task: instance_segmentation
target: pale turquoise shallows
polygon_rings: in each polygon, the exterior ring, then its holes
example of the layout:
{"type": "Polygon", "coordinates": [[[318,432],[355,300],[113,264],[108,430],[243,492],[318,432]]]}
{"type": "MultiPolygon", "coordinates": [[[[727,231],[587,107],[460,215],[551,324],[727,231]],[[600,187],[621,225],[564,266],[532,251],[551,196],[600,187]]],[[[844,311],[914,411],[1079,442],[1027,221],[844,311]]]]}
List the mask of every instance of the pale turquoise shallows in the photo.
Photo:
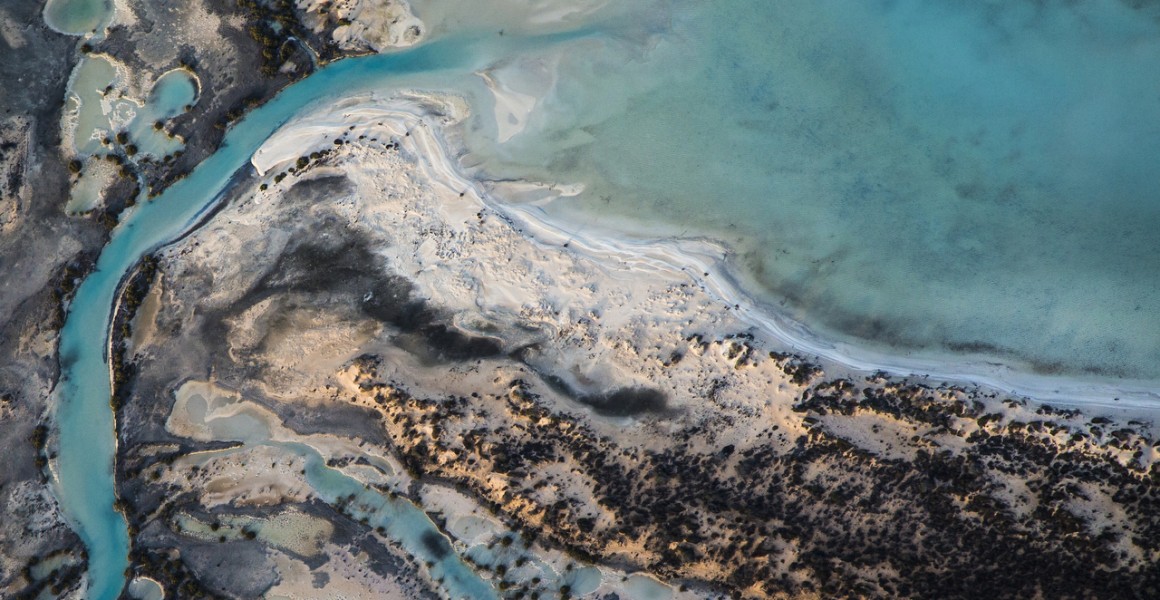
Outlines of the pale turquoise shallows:
{"type": "Polygon", "coordinates": [[[94,33],[108,24],[111,20],[114,10],[112,0],[47,0],[43,14],[45,22],[54,29],[63,33],[74,35],[82,35],[94,33]]]}
{"type": "Polygon", "coordinates": [[[114,147],[106,144],[104,140],[111,140],[121,133],[129,134],[125,145],[132,144],[138,153],[160,159],[181,149],[184,141],[168,134],[163,128],[165,123],[196,102],[198,90],[198,79],[187,69],[179,68],[166,72],[157,79],[146,98],[142,100],[127,97],[124,91],[130,76],[126,67],[116,66],[104,55],[90,54],[83,57],[74,70],[66,97],[66,109],[62,117],[62,127],[73,140],[73,148],[79,156],[99,155],[112,152],[114,147]]]}
{"type": "Polygon", "coordinates": [[[667,231],[725,239],[737,251],[733,266],[760,299],[822,335],[887,354],[946,359],[965,353],[1044,373],[1153,380],[1160,378],[1160,151],[1160,5],[1135,9],[1121,0],[1079,2],[883,0],[768,0],[760,2],[674,2],[667,25],[651,39],[585,40],[548,57],[557,81],[529,118],[527,129],[497,147],[489,129],[469,139],[479,176],[585,184],[585,194],[548,207],[579,228],[591,222],[628,230],[664,224],[667,231]]]}
{"type": "Polygon", "coordinates": [[[365,488],[363,484],[326,465],[324,460],[311,448],[296,444],[286,444],[305,458],[307,480],[323,500],[332,504],[343,502],[350,514],[361,520],[365,518],[370,527],[383,528],[384,534],[393,539],[417,560],[432,564],[429,568],[432,577],[440,581],[449,598],[469,598],[473,600],[491,600],[499,597],[495,590],[477,574],[454,552],[444,536],[425,513],[408,500],[384,498],[382,494],[365,488]]]}
{"type": "Polygon", "coordinates": [[[151,111],[150,116],[156,119],[169,119],[181,113],[186,107],[191,105],[195,102],[198,91],[198,82],[191,72],[185,69],[174,69],[162,75],[155,83],[150,92],[147,104],[151,111]]]}
{"type": "Polygon", "coordinates": [[[85,156],[103,152],[102,138],[113,135],[117,132],[111,130],[108,116],[103,105],[105,90],[120,83],[120,77],[116,68],[106,57],[99,55],[89,55],[81,58],[74,70],[66,97],[66,109],[62,118],[62,128],[70,132],[73,139],[74,150],[79,154],[85,156]]]}
{"type": "Polygon", "coordinates": [[[181,149],[183,144],[179,139],[171,138],[163,130],[155,127],[156,122],[163,123],[184,111],[186,106],[192,106],[196,101],[199,83],[190,71],[178,68],[163,74],[154,84],[147,98],[142,105],[134,106],[135,116],[129,128],[130,140],[137,145],[140,152],[158,159],[181,149]]]}

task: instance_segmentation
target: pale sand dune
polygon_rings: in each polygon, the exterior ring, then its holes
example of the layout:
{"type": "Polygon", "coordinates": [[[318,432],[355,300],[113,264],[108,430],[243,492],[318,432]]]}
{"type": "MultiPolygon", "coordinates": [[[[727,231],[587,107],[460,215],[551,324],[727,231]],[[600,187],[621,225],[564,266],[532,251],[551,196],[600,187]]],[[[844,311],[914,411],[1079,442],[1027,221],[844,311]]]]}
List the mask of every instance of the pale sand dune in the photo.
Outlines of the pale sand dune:
{"type": "MultiPolygon", "coordinates": [[[[709,270],[724,251],[710,242],[684,240],[619,247],[601,239],[569,238],[521,213],[501,213],[475,185],[455,176],[432,129],[452,124],[463,114],[439,108],[440,118],[408,97],[401,102],[344,105],[303,120],[276,133],[254,156],[255,168],[267,175],[311,152],[334,147],[334,137],[378,139],[380,145],[399,141],[422,173],[421,179],[399,169],[399,155],[366,146],[343,144],[337,164],[358,187],[354,198],[336,198],[332,206],[350,215],[350,221],[392,237],[396,243],[380,251],[386,264],[413,278],[422,295],[458,314],[457,323],[468,331],[490,328],[513,332],[515,323],[536,325],[544,335],[569,340],[556,356],[544,355],[544,362],[571,365],[576,382],[619,382],[623,385],[649,384],[651,369],[640,369],[641,354],[657,354],[651,362],[657,368],[686,336],[701,331],[744,330],[751,326],[735,317],[718,290],[692,276],[692,271],[709,270]],[[653,345],[667,347],[665,352],[647,349],[653,345]],[[678,258],[687,264],[677,268],[678,258]]],[[[254,197],[255,206],[277,196],[292,178],[254,197]]],[[[749,390],[751,397],[768,397],[777,390],[749,390]]],[[[673,390],[690,388],[692,381],[673,381],[673,390]]],[[[262,210],[252,215],[234,217],[259,223],[262,210]]]]}

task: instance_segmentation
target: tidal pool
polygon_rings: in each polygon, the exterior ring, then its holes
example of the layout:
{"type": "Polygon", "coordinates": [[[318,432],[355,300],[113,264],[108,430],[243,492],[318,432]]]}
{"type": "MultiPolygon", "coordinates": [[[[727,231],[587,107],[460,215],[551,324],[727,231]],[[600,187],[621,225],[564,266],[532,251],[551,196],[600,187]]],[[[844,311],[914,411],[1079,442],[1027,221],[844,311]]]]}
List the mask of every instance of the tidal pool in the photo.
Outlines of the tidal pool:
{"type": "Polygon", "coordinates": [[[111,22],[114,10],[112,0],[48,0],[45,5],[43,16],[46,23],[55,30],[72,35],[82,35],[98,33],[111,22]]]}
{"type": "Polygon", "coordinates": [[[673,590],[668,586],[650,577],[637,574],[628,577],[624,584],[625,590],[632,596],[633,600],[669,600],[673,595],[673,590]]]}
{"type": "Polygon", "coordinates": [[[160,584],[154,580],[147,578],[136,578],[128,585],[127,590],[129,596],[138,600],[163,600],[165,597],[164,592],[160,584]]]}
{"type": "Polygon", "coordinates": [[[150,115],[156,119],[166,119],[171,118],[183,112],[188,107],[192,106],[196,100],[199,84],[195,75],[187,69],[179,68],[167,72],[157,79],[150,92],[147,105],[150,109],[150,115]]]}
{"type": "Polygon", "coordinates": [[[133,98],[129,89],[130,74],[127,68],[108,56],[89,54],[78,63],[70,79],[65,110],[62,116],[62,129],[67,139],[71,139],[74,151],[80,156],[104,154],[124,154],[132,161],[138,154],[160,159],[181,150],[184,141],[167,133],[164,127],[166,122],[183,112],[197,101],[199,82],[192,72],[183,68],[174,69],[163,74],[152,84],[144,99],[133,98]]]}
{"type": "Polygon", "coordinates": [[[124,85],[125,75],[107,57],[99,55],[87,55],[79,61],[70,78],[65,109],[62,116],[62,129],[72,142],[73,150],[84,157],[106,150],[102,140],[115,134],[109,116],[112,112],[110,93],[124,85]]]}
{"type": "Polygon", "coordinates": [[[163,127],[165,122],[182,113],[196,102],[199,84],[193,73],[185,69],[174,69],[163,74],[153,85],[145,101],[135,107],[135,115],[129,127],[130,139],[137,145],[139,152],[157,158],[172,154],[183,147],[183,141],[166,133],[163,127]]]}

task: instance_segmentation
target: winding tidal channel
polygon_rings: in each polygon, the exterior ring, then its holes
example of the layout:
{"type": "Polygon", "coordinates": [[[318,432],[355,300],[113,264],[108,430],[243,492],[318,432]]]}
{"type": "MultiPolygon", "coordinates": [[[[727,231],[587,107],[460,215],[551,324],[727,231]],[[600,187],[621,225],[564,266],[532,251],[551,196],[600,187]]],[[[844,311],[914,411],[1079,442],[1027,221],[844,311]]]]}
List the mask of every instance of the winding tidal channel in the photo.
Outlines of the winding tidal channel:
{"type": "MultiPolygon", "coordinates": [[[[275,130],[304,108],[337,93],[346,94],[388,89],[415,73],[436,73],[447,69],[474,71],[474,61],[491,55],[478,39],[457,38],[435,43],[407,52],[342,60],[285,89],[270,102],[252,112],[229,131],[220,149],[183,179],[152,200],[141,199],[114,230],[93,271],[77,289],[60,336],[61,379],[57,389],[56,419],[60,443],[54,471],[58,499],[85,543],[89,556],[89,599],[110,600],[117,598],[124,586],[130,542],[124,517],[115,507],[114,464],[117,446],[110,388],[109,344],[112,313],[122,282],[144,255],[185,235],[217,204],[235,174],[248,167],[251,156],[275,130]]],[[[340,482],[342,489],[351,487],[352,482],[340,482]]],[[[518,43],[510,36],[506,43],[518,43]]],[[[535,43],[530,38],[519,43],[535,43]]]]}

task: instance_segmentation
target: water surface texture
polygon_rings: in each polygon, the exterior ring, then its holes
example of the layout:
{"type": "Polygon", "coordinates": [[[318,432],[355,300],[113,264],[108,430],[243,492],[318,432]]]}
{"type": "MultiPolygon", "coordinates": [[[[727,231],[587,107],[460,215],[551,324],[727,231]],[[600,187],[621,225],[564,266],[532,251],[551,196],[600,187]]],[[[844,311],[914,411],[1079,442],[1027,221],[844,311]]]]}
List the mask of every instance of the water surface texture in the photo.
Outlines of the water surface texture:
{"type": "Polygon", "coordinates": [[[1120,0],[1077,2],[837,1],[772,1],[731,3],[675,2],[644,28],[620,24],[620,36],[586,40],[497,69],[495,79],[539,99],[523,130],[496,148],[496,133],[482,127],[472,143],[474,165],[482,175],[584,184],[587,192],[549,207],[572,220],[630,229],[664,223],[669,231],[722,238],[736,249],[735,267],[762,299],[823,335],[897,354],[978,354],[1037,372],[1154,379],[1160,374],[1160,178],[1160,30],[1156,9],[1135,9],[1120,0]]]}

